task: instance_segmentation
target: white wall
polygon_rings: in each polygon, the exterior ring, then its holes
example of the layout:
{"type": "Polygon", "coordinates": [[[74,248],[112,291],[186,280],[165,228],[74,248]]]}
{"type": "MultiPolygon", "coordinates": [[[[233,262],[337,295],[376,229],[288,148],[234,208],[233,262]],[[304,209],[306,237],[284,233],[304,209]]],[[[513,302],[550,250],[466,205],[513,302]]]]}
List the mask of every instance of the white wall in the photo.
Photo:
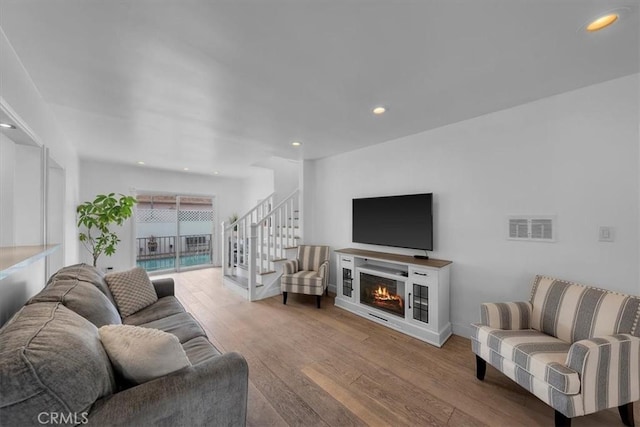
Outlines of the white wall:
{"type": "MultiPolygon", "coordinates": [[[[0,99],[4,109],[18,119],[16,125],[32,136],[35,142],[48,148],[51,156],[65,170],[64,231],[64,263],[69,264],[77,262],[78,252],[75,225],[75,208],[78,198],[78,161],[76,152],[61,131],[54,117],[20,61],[1,28],[0,29],[0,99]]],[[[31,231],[21,221],[24,212],[16,210],[28,196],[18,191],[23,187],[17,181],[24,166],[21,162],[22,157],[14,143],[3,137],[0,154],[4,158],[0,162],[2,183],[0,188],[2,195],[2,237],[0,241],[2,245],[25,244],[31,241],[31,231]],[[13,166],[7,167],[7,162],[15,162],[13,166]],[[7,232],[7,227],[13,227],[12,232],[7,232]],[[13,190],[7,190],[10,184],[13,190]],[[12,220],[6,220],[12,215],[12,220]]],[[[0,324],[3,323],[33,295],[43,288],[46,282],[44,260],[40,260],[5,278],[0,281],[0,324]]],[[[42,212],[31,212],[32,215],[42,215],[42,212]]]]}
{"type": "Polygon", "coordinates": [[[302,164],[300,161],[273,156],[256,164],[258,166],[269,170],[272,174],[272,186],[273,190],[268,193],[275,192],[276,194],[275,199],[276,205],[287,196],[300,187],[302,164]]]}
{"type": "Polygon", "coordinates": [[[301,166],[300,162],[282,158],[274,158],[271,159],[274,172],[274,190],[276,193],[276,203],[279,202],[298,188],[300,184],[300,170],[301,166]]]}
{"type": "Polygon", "coordinates": [[[78,261],[78,249],[75,222],[75,210],[78,200],[78,159],[77,154],[71,143],[61,130],[53,114],[41,96],[4,33],[0,27],[0,51],[2,55],[0,62],[0,86],[2,90],[0,94],[4,104],[8,105],[19,117],[22,123],[16,124],[22,127],[26,127],[35,138],[37,143],[46,146],[50,152],[50,156],[65,170],[64,235],[65,264],[72,264],[78,261]]]}
{"type": "MultiPolygon", "coordinates": [[[[237,211],[232,212],[241,216],[248,212],[252,208],[256,206],[258,200],[262,200],[274,192],[274,172],[273,170],[261,167],[256,167],[252,175],[244,180],[242,184],[244,196],[243,204],[237,208],[237,211]]],[[[228,216],[221,218],[221,220],[227,221],[228,216]]]]}
{"type": "MultiPolygon", "coordinates": [[[[214,196],[215,228],[214,242],[216,246],[214,253],[219,255],[215,262],[220,263],[219,247],[219,224],[234,212],[239,212],[245,205],[244,180],[150,169],[145,167],[122,165],[82,159],[80,169],[81,185],[80,189],[81,201],[93,200],[96,195],[113,192],[132,196],[136,191],[149,192],[160,192],[189,195],[214,196]]],[[[116,271],[130,268],[134,265],[136,252],[134,244],[135,235],[134,218],[127,220],[118,233],[121,240],[114,255],[110,257],[104,255],[99,258],[98,267],[113,267],[116,271]]],[[[82,259],[88,263],[92,262],[89,253],[83,248],[81,254],[82,259]]]]}
{"type": "Polygon", "coordinates": [[[14,219],[14,185],[15,163],[15,143],[2,134],[0,134],[0,246],[11,246],[15,244],[14,219]]]}
{"type": "Polygon", "coordinates": [[[22,145],[15,145],[15,161],[17,166],[14,171],[14,233],[15,243],[19,245],[38,245],[44,243],[43,234],[43,220],[44,216],[43,191],[42,149],[38,147],[22,145]]]}
{"type": "MultiPolygon", "coordinates": [[[[351,243],[351,200],[355,197],[434,192],[434,258],[453,260],[451,279],[451,311],[455,334],[468,335],[468,323],[479,320],[479,301],[528,300],[531,278],[536,274],[546,274],[629,293],[640,294],[638,263],[639,255],[639,116],[638,93],[639,75],[632,75],[386,143],[305,164],[305,213],[313,212],[313,217],[305,216],[305,240],[338,248],[355,247],[409,254],[418,252],[351,243]],[[506,239],[506,217],[512,214],[557,214],[557,243],[515,242],[506,239]],[[612,243],[598,242],[598,228],[601,224],[616,227],[616,240],[612,243]]],[[[330,282],[335,283],[335,267],[330,282]]]]}

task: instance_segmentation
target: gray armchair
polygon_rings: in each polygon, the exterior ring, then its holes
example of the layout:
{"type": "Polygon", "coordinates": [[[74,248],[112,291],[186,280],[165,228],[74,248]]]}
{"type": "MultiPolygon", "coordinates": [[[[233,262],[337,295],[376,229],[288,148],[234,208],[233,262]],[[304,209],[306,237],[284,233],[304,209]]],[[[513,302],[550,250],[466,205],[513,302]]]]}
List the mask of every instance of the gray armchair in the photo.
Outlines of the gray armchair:
{"type": "Polygon", "coordinates": [[[328,293],[329,259],[329,246],[320,246],[300,245],[298,248],[298,254],[296,259],[287,261],[284,265],[284,270],[281,280],[281,288],[283,296],[283,304],[286,304],[288,292],[299,293],[317,296],[317,307],[321,308],[321,297],[324,292],[328,293]]]}

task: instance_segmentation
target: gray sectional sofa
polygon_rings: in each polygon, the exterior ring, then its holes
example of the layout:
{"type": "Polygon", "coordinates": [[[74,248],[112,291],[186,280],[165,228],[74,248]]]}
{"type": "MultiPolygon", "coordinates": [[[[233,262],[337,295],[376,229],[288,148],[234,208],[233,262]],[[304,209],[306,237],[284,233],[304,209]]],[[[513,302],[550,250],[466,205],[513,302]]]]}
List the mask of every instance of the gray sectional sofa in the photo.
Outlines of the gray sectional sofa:
{"type": "Polygon", "coordinates": [[[236,426],[245,424],[247,403],[248,369],[245,359],[237,353],[222,354],[211,344],[202,328],[174,296],[174,284],[172,278],[153,281],[158,298],[157,302],[127,317],[121,318],[102,273],[90,265],[80,264],[63,268],[51,277],[46,287],[34,297],[0,329],[0,425],[31,425],[54,424],[195,426],[199,425],[236,426]],[[130,384],[114,370],[100,340],[98,328],[104,325],[120,323],[158,329],[176,335],[192,366],[139,385],[130,384]]]}

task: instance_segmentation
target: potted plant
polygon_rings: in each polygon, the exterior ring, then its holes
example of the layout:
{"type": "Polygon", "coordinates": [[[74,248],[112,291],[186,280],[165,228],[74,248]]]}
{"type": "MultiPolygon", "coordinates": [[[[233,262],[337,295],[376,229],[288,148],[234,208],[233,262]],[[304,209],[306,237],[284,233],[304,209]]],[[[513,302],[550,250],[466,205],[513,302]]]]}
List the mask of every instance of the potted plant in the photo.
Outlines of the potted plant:
{"type": "Polygon", "coordinates": [[[79,233],[79,239],[87,250],[91,253],[93,260],[93,266],[97,266],[97,260],[103,253],[109,256],[113,255],[120,240],[117,234],[110,228],[114,225],[122,225],[124,221],[132,215],[133,211],[133,207],[137,202],[134,197],[120,194],[117,197],[114,192],[107,195],[99,195],[92,201],[88,201],[77,206],[77,226],[85,229],[79,233]]]}
{"type": "Polygon", "coordinates": [[[156,252],[158,244],[154,235],[152,235],[148,238],[147,245],[149,252],[156,252]]]}
{"type": "MultiPolygon", "coordinates": [[[[239,217],[237,213],[233,213],[228,219],[227,221],[229,224],[230,225],[234,223],[238,220],[239,217]]],[[[237,231],[237,224],[236,224],[233,229],[233,231],[237,231]]]]}

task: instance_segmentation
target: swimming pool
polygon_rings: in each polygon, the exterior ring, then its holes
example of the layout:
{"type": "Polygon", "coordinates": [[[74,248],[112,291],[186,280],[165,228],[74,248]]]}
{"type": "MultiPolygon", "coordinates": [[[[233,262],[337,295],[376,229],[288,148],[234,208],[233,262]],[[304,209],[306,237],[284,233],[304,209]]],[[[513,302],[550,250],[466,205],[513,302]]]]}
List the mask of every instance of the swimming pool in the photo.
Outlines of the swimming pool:
{"type": "MultiPolygon", "coordinates": [[[[162,258],[146,260],[138,260],[137,265],[143,268],[147,271],[151,271],[171,269],[175,269],[175,256],[170,258],[162,258]]],[[[212,263],[210,254],[200,254],[198,255],[186,255],[180,257],[180,266],[184,267],[200,265],[207,265],[212,263]]]]}

